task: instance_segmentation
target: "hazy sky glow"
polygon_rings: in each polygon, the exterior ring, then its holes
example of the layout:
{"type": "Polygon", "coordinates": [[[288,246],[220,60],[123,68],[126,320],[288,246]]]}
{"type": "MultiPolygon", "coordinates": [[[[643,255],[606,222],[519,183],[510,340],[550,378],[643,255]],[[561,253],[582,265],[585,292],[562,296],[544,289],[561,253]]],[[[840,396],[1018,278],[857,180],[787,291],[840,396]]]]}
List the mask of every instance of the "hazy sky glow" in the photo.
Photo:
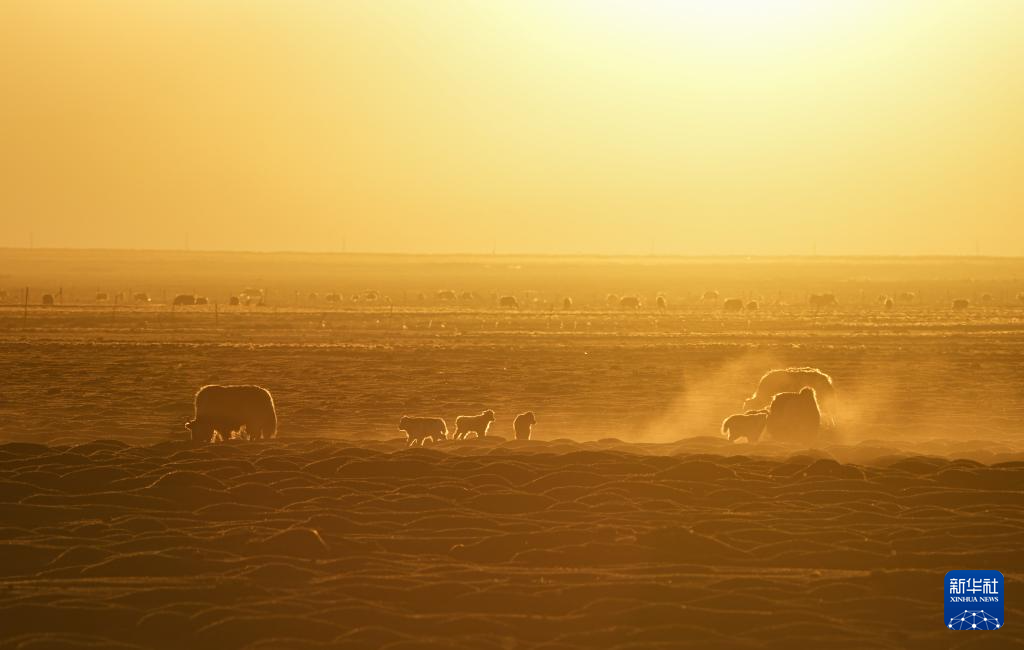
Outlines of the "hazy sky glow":
{"type": "Polygon", "coordinates": [[[904,254],[945,253],[1024,255],[1024,3],[1016,0],[820,1],[777,0],[456,2],[450,1],[9,0],[0,4],[0,246],[52,246],[182,248],[267,250],[347,250],[415,252],[498,252],[645,254],[791,254],[904,254]]]}

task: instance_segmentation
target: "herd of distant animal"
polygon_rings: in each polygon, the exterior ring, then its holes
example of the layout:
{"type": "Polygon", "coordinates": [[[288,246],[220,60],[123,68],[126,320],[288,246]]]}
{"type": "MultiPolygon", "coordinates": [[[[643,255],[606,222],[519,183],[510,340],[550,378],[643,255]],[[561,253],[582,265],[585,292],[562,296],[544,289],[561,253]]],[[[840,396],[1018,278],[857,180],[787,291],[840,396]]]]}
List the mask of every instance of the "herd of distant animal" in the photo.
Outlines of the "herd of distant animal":
{"type": "MultiPolygon", "coordinates": [[[[733,297],[721,298],[718,291],[708,290],[699,297],[702,304],[718,304],[724,312],[758,311],[762,305],[759,301],[733,297]]],[[[94,301],[101,303],[148,305],[153,301],[147,292],[124,292],[113,294],[97,290],[94,301]]],[[[263,306],[267,304],[266,292],[261,289],[246,288],[228,298],[228,306],[263,306]]],[[[605,302],[608,307],[630,310],[641,310],[645,303],[639,296],[608,294],[605,302]]],[[[837,309],[841,305],[834,293],[811,293],[806,302],[815,310],[837,309]]],[[[877,302],[887,311],[894,309],[898,303],[910,304],[917,301],[916,293],[904,291],[894,295],[879,295],[877,302]]],[[[440,290],[435,293],[434,299],[441,304],[474,301],[480,297],[474,292],[457,293],[451,290],[440,290]]],[[[391,304],[391,299],[374,290],[351,293],[347,300],[353,303],[374,304],[378,303],[391,304]]],[[[183,293],[174,296],[170,304],[174,307],[202,306],[211,304],[209,298],[200,295],[183,293]]],[[[334,291],[323,295],[311,291],[306,298],[311,303],[322,300],[328,304],[339,305],[346,301],[345,296],[334,291]]],[[[517,310],[521,309],[522,305],[515,295],[493,295],[499,308],[517,310]]],[[[53,306],[63,301],[63,291],[56,293],[43,293],[41,299],[42,306],[53,306]]],[[[964,311],[970,308],[972,302],[966,298],[955,298],[949,304],[952,311],[964,311]]],[[[664,311],[670,307],[665,295],[657,294],[654,303],[657,310],[664,311]]],[[[569,311],[575,308],[573,297],[562,297],[562,308],[569,311]]],[[[981,304],[990,304],[995,300],[989,292],[980,296],[981,304]]],[[[5,290],[0,290],[0,301],[7,300],[9,293],[5,290]]],[[[428,297],[421,292],[416,298],[421,302],[426,301],[428,297]]],[[[1024,303],[1024,291],[1016,296],[1019,302],[1024,303]]]]}
{"type": "MultiPolygon", "coordinates": [[[[147,292],[121,292],[113,294],[103,291],[97,291],[95,295],[95,303],[133,304],[139,306],[152,304],[152,299],[147,292]]],[[[228,300],[229,306],[265,306],[264,290],[247,288],[236,295],[231,295],[228,300]]],[[[176,294],[171,301],[172,307],[197,306],[203,306],[211,304],[209,298],[194,294],[176,294]]],[[[53,306],[63,302],[63,289],[55,293],[43,293],[41,299],[41,305],[46,306],[53,306]]],[[[6,300],[9,292],[0,290],[0,301],[6,300]]]]}
{"type": "MultiPolygon", "coordinates": [[[[762,376],[754,393],[744,404],[744,412],[731,415],[722,422],[721,431],[732,443],[743,439],[754,444],[767,434],[772,440],[806,443],[815,442],[823,428],[835,428],[837,402],[832,377],[816,368],[803,367],[772,370],[762,376]]],[[[278,421],[274,401],[268,389],[255,385],[206,385],[197,391],[194,401],[194,418],[185,424],[188,440],[199,442],[216,442],[234,438],[253,440],[276,437],[278,421]]],[[[480,438],[486,436],[495,420],[495,412],[489,409],[475,415],[460,415],[455,420],[455,432],[450,432],[444,418],[405,415],[399,420],[398,429],[406,434],[408,446],[446,440],[458,441],[474,436],[480,438]]],[[[512,424],[515,440],[530,440],[537,420],[534,411],[517,414],[512,424]]]]}

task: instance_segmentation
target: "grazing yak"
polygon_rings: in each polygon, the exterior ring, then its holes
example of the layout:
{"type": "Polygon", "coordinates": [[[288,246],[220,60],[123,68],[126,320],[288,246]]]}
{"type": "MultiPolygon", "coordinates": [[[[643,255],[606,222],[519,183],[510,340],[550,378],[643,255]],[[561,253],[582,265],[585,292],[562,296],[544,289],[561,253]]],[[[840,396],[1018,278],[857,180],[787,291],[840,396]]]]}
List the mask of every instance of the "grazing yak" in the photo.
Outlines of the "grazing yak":
{"type": "Polygon", "coordinates": [[[178,294],[173,300],[173,306],[192,306],[196,304],[196,296],[191,294],[178,294]]]}
{"type": "Polygon", "coordinates": [[[969,300],[965,299],[955,299],[952,303],[952,309],[955,311],[962,311],[967,310],[970,304],[969,300]]]}
{"type": "Polygon", "coordinates": [[[501,296],[499,302],[499,307],[506,308],[519,309],[519,304],[515,296],[507,296],[501,296]]]}
{"type": "Polygon", "coordinates": [[[744,307],[744,301],[740,298],[729,298],[724,301],[723,306],[724,311],[736,312],[741,311],[744,307]]]}
{"type": "Polygon", "coordinates": [[[773,440],[806,443],[816,441],[821,428],[821,416],[814,388],[806,387],[797,392],[784,392],[776,394],[769,405],[765,429],[773,440]]]}
{"type": "Polygon", "coordinates": [[[513,427],[516,440],[530,440],[532,432],[532,427],[536,422],[535,414],[531,411],[518,414],[513,421],[513,427]]]}
{"type": "Polygon", "coordinates": [[[765,428],[769,411],[765,409],[758,410],[749,410],[743,413],[730,416],[722,422],[721,431],[723,435],[727,435],[731,443],[745,436],[749,442],[758,442],[765,428]]]}
{"type": "Polygon", "coordinates": [[[239,293],[240,300],[248,304],[252,302],[260,302],[264,299],[265,293],[262,289],[258,289],[250,287],[247,287],[239,293]]]}
{"type": "Polygon", "coordinates": [[[229,438],[233,431],[248,439],[275,438],[277,433],[277,418],[273,398],[267,389],[253,385],[207,385],[199,389],[194,400],[194,418],[185,424],[189,440],[201,442],[213,442],[216,433],[223,439],[229,438]]]}
{"type": "Polygon", "coordinates": [[[829,308],[838,306],[838,302],[835,295],[832,293],[824,293],[822,294],[811,294],[809,298],[809,302],[812,307],[816,309],[829,308]]]}
{"type": "Polygon", "coordinates": [[[456,419],[456,431],[452,439],[458,440],[466,438],[469,433],[476,432],[478,437],[484,437],[495,419],[494,410],[486,410],[478,415],[472,416],[458,416],[456,419]]]}
{"type": "Polygon", "coordinates": [[[418,441],[421,447],[427,437],[434,442],[447,439],[448,431],[446,423],[442,418],[432,417],[425,417],[403,416],[400,420],[398,427],[400,431],[406,432],[408,439],[408,447],[418,441]]]}
{"type": "Polygon", "coordinates": [[[806,387],[813,388],[818,402],[829,423],[834,426],[837,418],[837,400],[832,378],[827,374],[815,368],[801,367],[772,370],[762,376],[753,395],[744,402],[744,410],[767,408],[775,394],[786,392],[797,392],[806,387]]]}
{"type": "Polygon", "coordinates": [[[759,302],[755,300],[748,301],[745,306],[745,309],[749,311],[758,311],[760,306],[759,302]]]}

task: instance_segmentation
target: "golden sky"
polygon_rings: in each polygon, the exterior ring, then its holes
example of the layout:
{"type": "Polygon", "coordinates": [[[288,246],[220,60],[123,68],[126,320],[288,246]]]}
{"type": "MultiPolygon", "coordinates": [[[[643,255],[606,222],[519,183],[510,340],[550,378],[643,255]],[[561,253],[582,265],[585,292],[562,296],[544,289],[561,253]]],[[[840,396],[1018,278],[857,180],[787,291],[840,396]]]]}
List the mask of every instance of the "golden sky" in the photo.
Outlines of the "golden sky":
{"type": "Polygon", "coordinates": [[[1024,2],[1013,0],[830,1],[764,0],[521,0],[472,2],[451,0],[5,0],[0,3],[0,246],[74,246],[270,250],[318,250],[647,254],[965,254],[1024,255],[1024,2]]]}

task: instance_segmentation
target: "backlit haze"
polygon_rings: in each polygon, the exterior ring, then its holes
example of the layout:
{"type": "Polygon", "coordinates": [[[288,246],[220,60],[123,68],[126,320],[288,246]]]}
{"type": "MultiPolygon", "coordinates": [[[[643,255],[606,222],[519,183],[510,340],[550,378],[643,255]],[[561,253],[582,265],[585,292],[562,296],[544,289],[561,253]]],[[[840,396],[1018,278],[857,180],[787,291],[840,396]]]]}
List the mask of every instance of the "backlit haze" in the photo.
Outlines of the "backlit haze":
{"type": "Polygon", "coordinates": [[[0,246],[414,252],[641,254],[1023,254],[1024,244],[1024,3],[1015,1],[825,2],[710,0],[703,2],[381,2],[303,2],[7,0],[0,7],[0,246]]]}

